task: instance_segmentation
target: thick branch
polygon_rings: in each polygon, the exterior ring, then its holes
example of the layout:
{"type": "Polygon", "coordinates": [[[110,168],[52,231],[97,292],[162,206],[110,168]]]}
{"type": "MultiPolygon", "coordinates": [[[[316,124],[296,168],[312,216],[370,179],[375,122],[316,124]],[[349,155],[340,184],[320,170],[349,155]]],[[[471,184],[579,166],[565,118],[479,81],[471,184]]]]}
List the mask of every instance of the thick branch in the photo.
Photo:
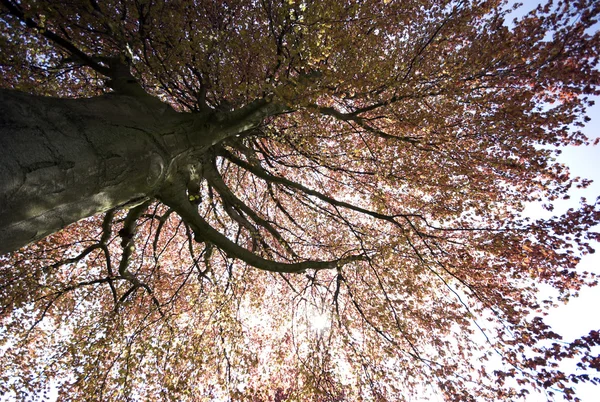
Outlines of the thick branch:
{"type": "Polygon", "coordinates": [[[137,220],[145,211],[152,201],[149,200],[130,210],[124,222],[123,228],[118,232],[122,239],[121,245],[123,249],[122,257],[119,266],[119,274],[136,286],[143,286],[143,283],[128,270],[129,260],[135,249],[135,244],[134,240],[137,220]]]}
{"type": "Polygon", "coordinates": [[[245,106],[230,112],[220,113],[215,116],[219,123],[215,126],[219,133],[218,140],[223,140],[253,129],[259,126],[265,118],[289,112],[291,110],[282,103],[273,101],[271,97],[265,97],[251,102],[245,106]]]}
{"type": "Polygon", "coordinates": [[[278,231],[266,220],[262,218],[251,208],[234,194],[225,183],[222,177],[215,167],[209,164],[208,163],[204,170],[204,175],[213,188],[218,192],[224,200],[229,202],[239,208],[251,218],[255,222],[267,230],[285,249],[288,253],[294,257],[298,257],[296,254],[288,243],[278,231]]]}
{"type": "Polygon", "coordinates": [[[160,200],[176,211],[180,216],[193,230],[197,241],[210,242],[222,250],[231,257],[240,259],[250,265],[260,269],[273,272],[292,273],[301,273],[308,269],[335,269],[348,263],[355,261],[367,260],[367,257],[362,255],[352,255],[335,260],[329,261],[323,261],[307,260],[295,263],[283,263],[263,258],[236,244],[211,226],[208,222],[201,217],[195,205],[191,204],[187,199],[184,185],[179,185],[174,183],[171,187],[165,189],[159,194],[160,200]]]}

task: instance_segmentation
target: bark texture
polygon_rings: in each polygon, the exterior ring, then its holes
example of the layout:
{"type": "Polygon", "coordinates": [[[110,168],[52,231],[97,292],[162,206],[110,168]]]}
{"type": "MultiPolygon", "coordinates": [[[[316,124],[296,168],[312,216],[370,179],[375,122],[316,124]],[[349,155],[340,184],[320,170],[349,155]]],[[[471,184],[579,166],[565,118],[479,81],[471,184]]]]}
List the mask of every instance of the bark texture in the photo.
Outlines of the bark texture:
{"type": "Polygon", "coordinates": [[[174,111],[159,102],[148,103],[129,96],[111,95],[88,99],[62,99],[34,96],[12,91],[2,90],[0,97],[0,253],[8,252],[53,233],[73,222],[152,195],[164,180],[170,162],[184,144],[177,140],[177,122],[181,120],[174,111]]]}
{"type": "Polygon", "coordinates": [[[112,94],[88,99],[62,99],[30,95],[14,91],[0,90],[0,254],[15,250],[55,232],[78,220],[122,206],[156,196],[164,184],[186,179],[179,171],[194,163],[211,146],[227,138],[253,129],[267,117],[287,111],[285,107],[266,98],[251,103],[237,110],[220,113],[177,113],[169,106],[146,94],[112,94]]]}

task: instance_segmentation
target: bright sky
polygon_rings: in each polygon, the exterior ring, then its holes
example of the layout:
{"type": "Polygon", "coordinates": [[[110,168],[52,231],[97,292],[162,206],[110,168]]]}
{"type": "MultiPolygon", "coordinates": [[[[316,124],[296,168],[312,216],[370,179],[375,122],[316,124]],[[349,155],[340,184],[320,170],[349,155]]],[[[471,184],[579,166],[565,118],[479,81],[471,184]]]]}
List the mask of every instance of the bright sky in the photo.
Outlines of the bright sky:
{"type": "MultiPolygon", "coordinates": [[[[596,312],[600,306],[600,287],[582,289],[579,297],[571,300],[568,305],[563,305],[551,311],[546,319],[547,323],[553,327],[556,332],[562,335],[564,341],[571,341],[594,330],[600,330],[600,315],[596,312]]],[[[587,147],[571,147],[564,149],[558,160],[570,167],[572,175],[595,180],[587,189],[582,190],[574,189],[571,193],[571,199],[567,201],[554,202],[555,210],[551,213],[544,211],[539,208],[527,208],[535,215],[542,214],[548,216],[562,213],[569,208],[578,206],[580,198],[585,197],[591,204],[600,194],[600,146],[591,146],[587,147]]],[[[600,98],[597,98],[595,106],[588,111],[588,116],[592,119],[582,131],[591,139],[600,137],[600,98]]],[[[599,401],[600,387],[589,384],[576,386],[578,397],[584,402],[595,402],[599,401]]],[[[600,245],[596,245],[597,253],[585,256],[579,267],[582,271],[594,272],[600,274],[600,245]]],[[[541,2],[537,0],[521,0],[523,6],[518,14],[531,9],[541,2]]],[[[541,399],[531,397],[527,402],[536,402],[541,399]]]]}
{"type": "MultiPolygon", "coordinates": [[[[561,212],[570,207],[576,207],[581,197],[585,197],[591,204],[600,194],[600,146],[589,146],[587,147],[570,147],[564,150],[559,160],[569,166],[573,175],[591,179],[595,181],[585,190],[573,189],[570,200],[555,203],[555,212],[561,212]]],[[[549,318],[553,324],[564,326],[564,335],[569,338],[574,337],[584,331],[588,332],[593,329],[600,329],[600,319],[591,313],[595,306],[600,306],[600,287],[583,289],[579,298],[572,300],[568,305],[559,307],[549,318]]],[[[600,98],[596,105],[588,112],[592,120],[583,131],[591,138],[600,138],[600,98]]],[[[600,245],[596,244],[597,253],[585,256],[580,265],[580,269],[600,274],[600,245]]],[[[596,231],[600,231],[597,226],[596,231]]]]}
{"type": "MultiPolygon", "coordinates": [[[[560,334],[564,337],[563,341],[571,341],[583,335],[587,335],[592,330],[600,330],[600,316],[597,312],[600,305],[600,287],[582,289],[579,297],[571,300],[567,305],[563,305],[551,311],[545,321],[550,325],[560,334]]],[[[559,160],[570,167],[573,175],[595,180],[586,190],[573,191],[568,202],[555,203],[555,212],[559,213],[571,207],[576,207],[581,197],[586,197],[591,204],[600,194],[600,146],[591,146],[587,147],[571,147],[564,150],[559,160]]],[[[600,137],[600,98],[588,114],[593,120],[582,130],[591,138],[600,137]]],[[[579,266],[582,271],[594,272],[600,275],[600,245],[596,244],[594,248],[598,251],[594,254],[585,256],[579,266]]],[[[578,397],[584,402],[595,402],[599,400],[600,390],[598,386],[587,384],[576,387],[578,397]]]]}

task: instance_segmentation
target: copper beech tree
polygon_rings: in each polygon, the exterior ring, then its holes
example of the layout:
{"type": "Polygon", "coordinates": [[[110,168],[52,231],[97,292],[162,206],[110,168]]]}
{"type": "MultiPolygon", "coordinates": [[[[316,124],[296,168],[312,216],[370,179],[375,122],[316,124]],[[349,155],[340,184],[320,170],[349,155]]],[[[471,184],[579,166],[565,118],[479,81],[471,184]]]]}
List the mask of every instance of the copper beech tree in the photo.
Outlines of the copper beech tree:
{"type": "Polygon", "coordinates": [[[580,207],[548,219],[527,219],[521,212],[533,201],[552,211],[552,200],[568,197],[569,187],[589,185],[555,160],[560,147],[590,143],[578,129],[587,119],[588,96],[600,94],[598,1],[557,1],[511,22],[510,6],[503,1],[255,0],[160,1],[156,0],[58,1],[0,0],[0,322],[0,393],[9,399],[34,400],[58,395],[59,400],[138,401],[395,401],[436,398],[452,401],[512,401],[539,390],[541,397],[575,399],[573,384],[597,381],[599,333],[594,331],[575,340],[563,340],[542,321],[546,310],[596,282],[594,275],[576,269],[580,256],[593,252],[594,226],[600,222],[600,204],[581,201],[580,207]],[[555,297],[547,300],[538,293],[541,286],[554,289],[555,297]]]}

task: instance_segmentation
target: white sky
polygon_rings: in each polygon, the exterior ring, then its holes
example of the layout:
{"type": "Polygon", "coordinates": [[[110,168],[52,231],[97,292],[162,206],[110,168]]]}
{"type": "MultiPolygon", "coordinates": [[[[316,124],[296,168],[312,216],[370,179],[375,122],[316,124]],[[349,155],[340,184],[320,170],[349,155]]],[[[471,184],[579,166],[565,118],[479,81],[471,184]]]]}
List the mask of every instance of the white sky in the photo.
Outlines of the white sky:
{"type": "MultiPolygon", "coordinates": [[[[587,335],[592,330],[600,330],[600,315],[597,311],[600,307],[600,287],[582,289],[579,297],[571,300],[567,305],[563,305],[551,311],[546,319],[547,323],[553,327],[555,331],[563,336],[565,341],[571,341],[583,335],[587,335]]],[[[573,191],[571,198],[568,202],[555,203],[555,213],[560,213],[570,207],[577,207],[581,197],[586,197],[591,204],[600,194],[600,146],[591,146],[587,147],[570,147],[564,150],[559,160],[570,167],[573,175],[595,180],[587,189],[573,191]]],[[[588,114],[593,120],[582,130],[591,138],[600,137],[600,98],[588,114]]],[[[580,264],[579,269],[600,274],[600,245],[594,244],[597,253],[585,256],[580,264]]],[[[590,384],[576,386],[579,398],[584,402],[597,402],[600,398],[600,387],[590,384]]]]}
{"type": "MultiPolygon", "coordinates": [[[[600,307],[600,287],[582,289],[579,297],[571,300],[567,305],[563,305],[551,311],[545,320],[558,333],[562,335],[564,341],[570,341],[587,334],[592,330],[600,330],[600,315],[597,311],[600,307]]],[[[562,213],[571,207],[577,208],[581,197],[585,197],[590,204],[600,195],[600,147],[588,146],[590,147],[569,147],[564,149],[558,160],[570,167],[572,175],[594,180],[590,186],[583,190],[575,189],[570,193],[571,199],[567,201],[554,202],[555,210],[551,213],[534,206],[528,209],[532,214],[550,216],[562,213]]],[[[592,119],[582,131],[591,139],[600,137],[600,98],[598,98],[594,107],[588,110],[588,116],[592,119]]],[[[584,402],[597,402],[600,398],[600,387],[590,384],[576,386],[577,396],[584,402]]],[[[600,274],[600,245],[596,244],[594,248],[598,251],[594,254],[585,256],[580,264],[579,269],[600,274]]],[[[535,0],[521,0],[523,6],[516,15],[520,15],[525,11],[532,9],[542,1],[535,0]]],[[[536,402],[546,399],[534,398],[533,393],[527,402],[536,402]]],[[[562,396],[557,396],[556,400],[561,400],[562,396]]],[[[595,230],[600,232],[600,227],[595,230]]]]}

